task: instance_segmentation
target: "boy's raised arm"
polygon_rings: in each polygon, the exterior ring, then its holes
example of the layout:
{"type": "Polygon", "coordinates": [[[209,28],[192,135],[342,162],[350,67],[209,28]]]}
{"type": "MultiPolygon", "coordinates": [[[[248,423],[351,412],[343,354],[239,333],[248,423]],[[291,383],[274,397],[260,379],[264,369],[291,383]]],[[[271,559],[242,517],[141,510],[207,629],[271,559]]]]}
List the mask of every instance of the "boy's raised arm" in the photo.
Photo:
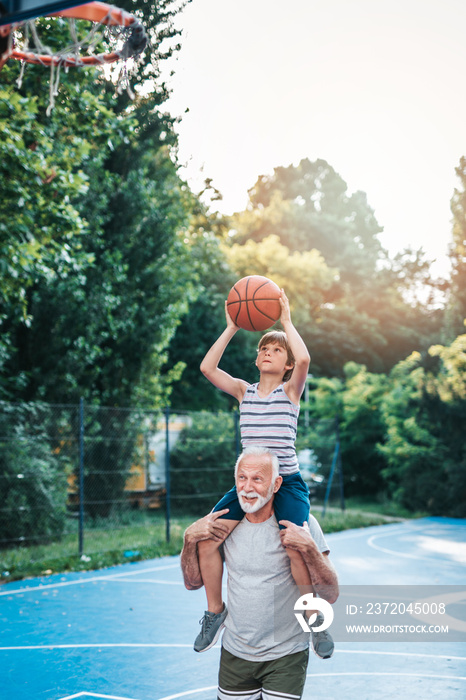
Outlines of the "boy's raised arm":
{"type": "Polygon", "coordinates": [[[295,359],[295,365],[292,376],[287,383],[287,393],[293,402],[298,403],[304,389],[307,377],[310,360],[310,355],[304,342],[291,320],[291,313],[288,298],[282,288],[280,298],[281,312],[280,321],[283,327],[295,359]]]}
{"type": "Polygon", "coordinates": [[[205,356],[200,366],[200,370],[209,381],[215,386],[225,392],[235,397],[240,402],[248,385],[245,381],[231,376],[226,372],[220,369],[218,366],[225,350],[230,341],[239,329],[234,323],[228,313],[225,301],[225,309],[227,324],[226,328],[209,350],[205,356]]]}

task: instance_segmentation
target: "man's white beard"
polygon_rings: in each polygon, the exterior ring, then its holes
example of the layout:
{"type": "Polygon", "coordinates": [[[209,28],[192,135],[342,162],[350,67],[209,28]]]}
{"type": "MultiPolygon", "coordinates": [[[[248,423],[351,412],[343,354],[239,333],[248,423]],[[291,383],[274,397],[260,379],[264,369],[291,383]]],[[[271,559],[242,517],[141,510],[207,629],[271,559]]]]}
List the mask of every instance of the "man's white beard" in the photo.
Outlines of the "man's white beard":
{"type": "Polygon", "coordinates": [[[255,513],[270,501],[273,495],[274,483],[272,483],[269,488],[266,495],[262,496],[253,491],[247,493],[243,490],[237,493],[241,507],[245,513],[255,513]],[[251,497],[253,497],[253,502],[250,501],[251,497]]]}

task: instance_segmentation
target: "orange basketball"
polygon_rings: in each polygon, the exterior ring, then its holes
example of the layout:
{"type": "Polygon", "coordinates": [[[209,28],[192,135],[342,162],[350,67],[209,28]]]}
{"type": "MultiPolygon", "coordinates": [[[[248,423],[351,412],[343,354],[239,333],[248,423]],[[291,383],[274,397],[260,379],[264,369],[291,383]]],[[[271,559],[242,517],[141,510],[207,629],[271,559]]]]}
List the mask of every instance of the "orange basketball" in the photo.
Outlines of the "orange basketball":
{"type": "Polygon", "coordinates": [[[280,289],[274,282],[264,276],[252,275],[243,278],[236,282],[230,291],[227,298],[227,309],[232,319],[240,328],[251,331],[263,331],[272,326],[279,319],[281,311],[279,299],[280,295],[280,289]]]}

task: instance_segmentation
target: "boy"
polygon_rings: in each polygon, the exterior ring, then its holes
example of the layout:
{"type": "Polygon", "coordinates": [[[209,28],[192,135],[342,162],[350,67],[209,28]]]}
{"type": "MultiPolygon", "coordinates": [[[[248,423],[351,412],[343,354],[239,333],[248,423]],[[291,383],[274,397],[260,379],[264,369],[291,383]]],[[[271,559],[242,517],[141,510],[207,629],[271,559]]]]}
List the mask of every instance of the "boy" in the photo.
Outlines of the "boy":
{"type": "MultiPolygon", "coordinates": [[[[260,381],[252,385],[221,370],[218,365],[228,344],[239,329],[232,320],[225,305],[227,327],[207,353],[201,364],[201,371],[216,387],[235,397],[239,401],[241,438],[243,449],[251,445],[259,445],[268,448],[277,455],[283,483],[275,498],[274,509],[278,521],[287,520],[301,526],[308,520],[310,508],[308,489],[300,474],[295,445],[300,400],[307,378],[310,356],[304,342],[292,323],[289,302],[283,289],[280,297],[281,313],[280,320],[285,332],[271,331],[260,339],[256,363],[260,373],[260,381]]],[[[202,621],[202,629],[195,642],[194,649],[200,652],[213,647],[220,633],[227,613],[222,597],[222,584],[223,564],[219,550],[219,543],[213,540],[203,540],[198,546],[200,569],[206,592],[208,609],[202,621]]],[[[221,516],[223,525],[231,532],[244,515],[234,486],[215,507],[214,512],[228,507],[229,513],[221,516]]],[[[287,548],[293,579],[304,594],[312,589],[308,570],[299,552],[287,548]]],[[[251,508],[260,507],[259,495],[253,490],[242,496],[251,502],[251,508]]],[[[326,659],[333,653],[333,641],[330,653],[324,642],[326,659]]],[[[316,637],[327,633],[316,633],[316,637]]]]}

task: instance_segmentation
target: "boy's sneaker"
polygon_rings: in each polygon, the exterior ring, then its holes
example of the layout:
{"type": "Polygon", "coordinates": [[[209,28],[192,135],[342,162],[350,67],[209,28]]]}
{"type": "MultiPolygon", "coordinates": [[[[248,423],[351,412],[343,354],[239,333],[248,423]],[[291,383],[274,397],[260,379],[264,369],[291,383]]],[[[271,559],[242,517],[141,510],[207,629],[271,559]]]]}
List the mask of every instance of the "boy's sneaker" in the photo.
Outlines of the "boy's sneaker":
{"type": "Polygon", "coordinates": [[[196,639],[194,645],[194,650],[197,652],[203,652],[208,650],[213,646],[214,646],[224,626],[224,622],[228,613],[226,605],[224,604],[223,612],[216,614],[206,611],[202,619],[198,622],[202,625],[201,630],[196,639]]]}
{"type": "MultiPolygon", "coordinates": [[[[332,638],[328,631],[326,630],[315,632],[311,626],[311,645],[313,650],[316,655],[323,659],[329,658],[333,655],[334,649],[334,643],[332,638]]],[[[313,624],[318,627],[323,624],[324,620],[323,614],[318,613],[316,620],[313,624]]]]}

